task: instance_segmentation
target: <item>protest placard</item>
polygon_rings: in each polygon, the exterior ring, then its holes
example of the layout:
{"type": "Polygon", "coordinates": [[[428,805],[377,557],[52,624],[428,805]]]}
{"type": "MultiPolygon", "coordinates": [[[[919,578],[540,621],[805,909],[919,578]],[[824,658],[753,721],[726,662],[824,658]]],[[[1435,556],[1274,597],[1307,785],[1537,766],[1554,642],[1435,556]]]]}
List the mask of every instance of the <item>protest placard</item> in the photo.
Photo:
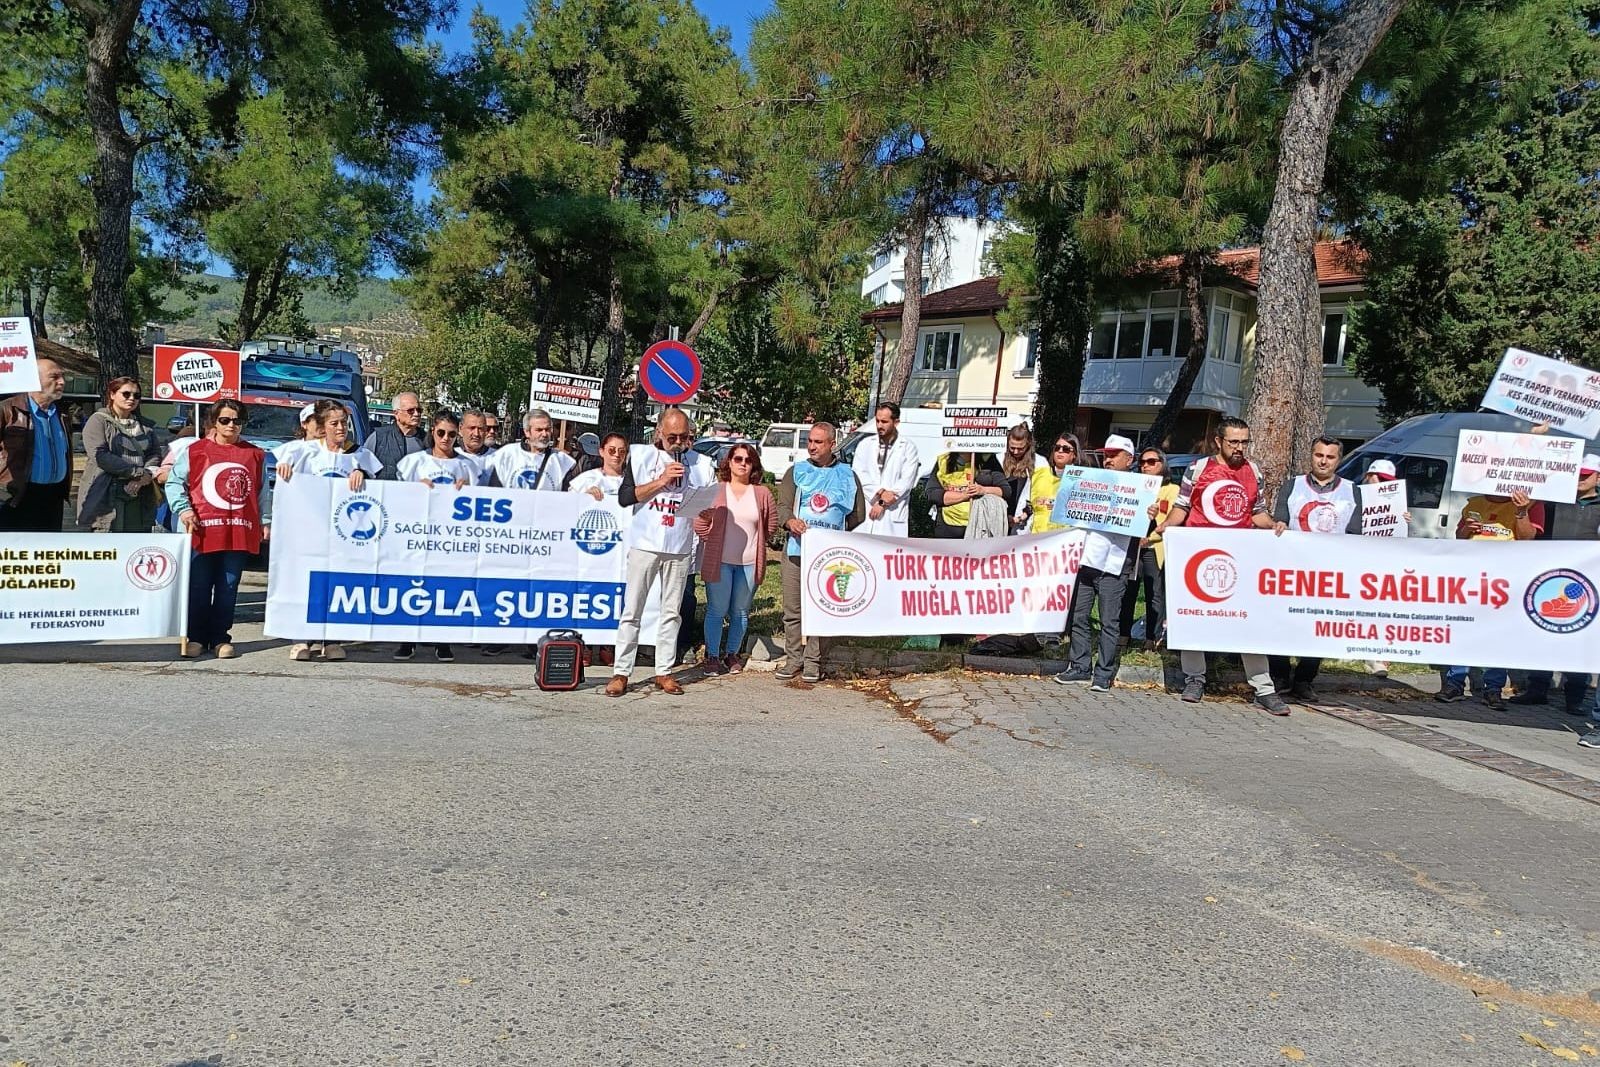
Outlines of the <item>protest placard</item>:
{"type": "Polygon", "coordinates": [[[1068,467],[1063,472],[1050,518],[1053,524],[1137,537],[1143,536],[1150,527],[1149,507],[1154,503],[1162,483],[1159,476],[1084,467],[1068,467]]]}
{"type": "Polygon", "coordinates": [[[1556,502],[1575,501],[1584,442],[1578,438],[1538,434],[1519,434],[1472,430],[1463,430],[1459,433],[1451,489],[1461,493],[1509,496],[1519,488],[1535,499],[1556,502]]]}
{"type": "Polygon", "coordinates": [[[1592,625],[1599,610],[1600,542],[1499,542],[1421,539],[1399,541],[1289,533],[1278,537],[1243,531],[1178,528],[1165,532],[1169,647],[1215,651],[1493,667],[1512,663],[1527,670],[1588,671],[1600,656],[1600,626],[1592,625]]]}
{"type": "Polygon", "coordinates": [[[238,399],[241,387],[242,363],[241,353],[233,350],[199,349],[175,345],[156,345],[153,349],[152,386],[154,399],[177,403],[207,403],[222,399],[238,399]]]}
{"type": "Polygon", "coordinates": [[[35,346],[30,321],[25,315],[14,318],[0,318],[0,395],[33,392],[40,390],[40,383],[35,346]]]}
{"type": "Polygon", "coordinates": [[[802,629],[807,636],[878,636],[1058,632],[1063,631],[1086,535],[1083,531],[1062,531],[1043,535],[964,541],[886,537],[812,528],[801,539],[802,629]]]}
{"type": "Polygon", "coordinates": [[[1405,517],[1407,510],[1407,493],[1405,480],[1393,480],[1358,486],[1361,510],[1361,532],[1363,536],[1402,538],[1409,537],[1409,526],[1405,517]]]}
{"type": "Polygon", "coordinates": [[[601,378],[576,375],[544,369],[535,369],[532,375],[530,395],[530,407],[544,409],[553,418],[598,425],[603,383],[601,378]]]}
{"type": "Polygon", "coordinates": [[[1508,348],[1482,402],[1483,407],[1513,415],[1536,424],[1548,423],[1553,429],[1588,439],[1600,437],[1600,373],[1516,348],[1508,348]]]}
{"type": "Polygon", "coordinates": [[[184,534],[104,534],[100,535],[7,533],[0,558],[0,643],[24,643],[174,637],[183,632],[186,617],[190,537],[184,534]]]}
{"type": "Polygon", "coordinates": [[[993,407],[945,406],[943,410],[942,445],[945,452],[1003,453],[1005,447],[1006,438],[1010,427],[1015,421],[1006,407],[993,407]]]}

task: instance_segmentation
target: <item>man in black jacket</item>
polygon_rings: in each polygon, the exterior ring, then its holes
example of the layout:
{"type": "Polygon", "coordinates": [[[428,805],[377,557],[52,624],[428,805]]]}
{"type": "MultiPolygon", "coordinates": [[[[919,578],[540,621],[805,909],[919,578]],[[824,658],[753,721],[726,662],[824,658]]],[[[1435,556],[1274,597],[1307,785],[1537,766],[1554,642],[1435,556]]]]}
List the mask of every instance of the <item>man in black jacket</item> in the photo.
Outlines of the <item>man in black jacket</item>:
{"type": "Polygon", "coordinates": [[[421,407],[416,393],[405,392],[393,397],[395,424],[380,426],[373,434],[367,447],[383,466],[378,478],[385,480],[398,480],[398,464],[409,454],[428,450],[429,444],[421,429],[421,407]]]}

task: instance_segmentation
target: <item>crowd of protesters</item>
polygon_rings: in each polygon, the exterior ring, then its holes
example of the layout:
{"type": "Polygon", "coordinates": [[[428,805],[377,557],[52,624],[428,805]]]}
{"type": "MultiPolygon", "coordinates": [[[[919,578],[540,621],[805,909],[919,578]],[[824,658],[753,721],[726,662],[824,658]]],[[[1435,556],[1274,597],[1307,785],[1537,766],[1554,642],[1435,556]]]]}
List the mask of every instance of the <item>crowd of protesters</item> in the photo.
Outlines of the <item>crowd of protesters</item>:
{"type": "MultiPolygon", "coordinates": [[[[900,408],[887,402],[874,411],[874,434],[860,441],[851,464],[839,458],[839,428],[823,421],[809,426],[805,458],[793,464],[769,491],[757,447],[737,440],[714,460],[694,450],[695,428],[680,409],[665,411],[647,444],[632,444],[620,433],[574,437],[570,454],[555,443],[555,421],[542,409],[526,412],[515,440],[502,442],[494,413],[435,411],[428,420],[415,393],[394,397],[394,419],[357,447],[346,407],[325,399],[300,410],[300,437],[274,450],[272,475],[285,484],[298,476],[341,477],[356,491],[369,479],[584,493],[632,510],[618,643],[597,661],[613,664],[606,696],[625,694],[634,668],[648,593],[660,586],[653,686],[670,695],[684,692],[673,670],[686,644],[679,632],[694,610],[693,575],[705,585],[703,674],[740,674],[753,599],[765,576],[769,544],[779,548],[784,654],[776,678],[821,681],[825,645],[803,628],[801,550],[807,531],[826,528],[907,537],[918,484],[936,537],[970,539],[1056,531],[1050,512],[1068,467],[1094,466],[1162,478],[1145,537],[1088,531],[1064,635],[1068,665],[1054,681],[1108,692],[1131,642],[1153,651],[1165,644],[1164,532],[1178,526],[1339,536],[1362,534],[1357,487],[1337,473],[1344,452],[1336,438],[1317,438],[1308,471],[1288,481],[1270,501],[1244,420],[1220,419],[1207,454],[1173,480],[1165,453],[1114,433],[1092,451],[1072,433],[1059,434],[1042,453],[1026,424],[1013,427],[1000,454],[950,452],[937,457],[925,479],[915,444],[899,435],[900,408]],[[678,513],[688,493],[715,488],[714,504],[681,522],[678,513]]],[[[122,376],[108,383],[101,406],[81,426],[86,463],[76,497],[76,527],[90,532],[139,532],[163,527],[192,537],[189,621],[181,655],[235,657],[231,634],[242,571],[270,538],[273,505],[267,454],[246,440],[247,406],[232,399],[211,404],[202,425],[164,445],[140,410],[139,382],[122,376]]],[[[73,488],[72,428],[62,409],[64,374],[52,360],[40,359],[40,390],[1,401],[0,531],[60,532],[73,488]]],[[[1600,456],[1585,455],[1575,503],[1549,505],[1517,495],[1471,497],[1463,507],[1455,536],[1480,540],[1600,540],[1600,456]]],[[[1274,717],[1316,697],[1317,657],[1241,655],[1257,708],[1274,717]]],[[[1437,700],[1451,704],[1477,695],[1494,709],[1505,705],[1508,670],[1446,667],[1437,700]]],[[[1595,724],[1579,743],[1600,748],[1600,716],[1586,676],[1565,674],[1559,695],[1571,715],[1594,714],[1595,724]]],[[[1182,701],[1204,700],[1208,667],[1205,650],[1181,649],[1182,701]]],[[[1551,700],[1553,675],[1533,672],[1509,703],[1540,706],[1551,700]]],[[[341,644],[293,644],[292,659],[345,659],[341,644]]],[[[1394,464],[1379,459],[1363,475],[1366,483],[1395,480],[1394,464]]],[[[394,659],[413,659],[415,645],[399,644],[394,659]]],[[[437,660],[453,660],[451,645],[434,645],[437,660]]]]}

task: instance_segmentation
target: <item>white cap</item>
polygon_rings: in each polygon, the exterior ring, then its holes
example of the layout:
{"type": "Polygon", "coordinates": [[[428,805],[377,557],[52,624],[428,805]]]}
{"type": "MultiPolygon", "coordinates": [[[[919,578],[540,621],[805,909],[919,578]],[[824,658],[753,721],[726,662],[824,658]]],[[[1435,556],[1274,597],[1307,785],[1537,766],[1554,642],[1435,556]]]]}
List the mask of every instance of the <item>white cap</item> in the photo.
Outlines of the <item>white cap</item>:
{"type": "Polygon", "coordinates": [[[599,455],[599,438],[594,432],[586,432],[578,436],[578,444],[585,454],[592,457],[599,455]]]}
{"type": "Polygon", "coordinates": [[[309,420],[314,416],[315,410],[315,403],[305,405],[300,409],[298,421],[303,423],[309,420]]]}
{"type": "Polygon", "coordinates": [[[1118,435],[1111,435],[1106,440],[1101,450],[1103,452],[1121,451],[1132,455],[1137,452],[1132,441],[1124,436],[1118,435]]]}
{"type": "Polygon", "coordinates": [[[1581,472],[1600,472],[1600,456],[1592,453],[1586,453],[1583,457],[1580,468],[1581,472]]]}
{"type": "Polygon", "coordinates": [[[1375,475],[1385,480],[1395,480],[1397,476],[1395,465],[1389,460],[1380,459],[1372,463],[1367,469],[1366,474],[1375,475]]]}

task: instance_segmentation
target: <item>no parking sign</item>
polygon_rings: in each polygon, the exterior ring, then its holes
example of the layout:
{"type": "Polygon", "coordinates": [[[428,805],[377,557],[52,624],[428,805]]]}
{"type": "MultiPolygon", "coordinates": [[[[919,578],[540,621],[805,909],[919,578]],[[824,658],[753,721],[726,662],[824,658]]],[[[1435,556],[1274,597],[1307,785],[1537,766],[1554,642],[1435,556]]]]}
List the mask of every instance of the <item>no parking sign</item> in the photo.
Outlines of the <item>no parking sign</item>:
{"type": "Polygon", "coordinates": [[[642,356],[639,371],[639,383],[649,397],[665,405],[683,404],[698,391],[702,380],[702,368],[699,358],[687,344],[673,340],[664,340],[651,345],[642,356]]]}

